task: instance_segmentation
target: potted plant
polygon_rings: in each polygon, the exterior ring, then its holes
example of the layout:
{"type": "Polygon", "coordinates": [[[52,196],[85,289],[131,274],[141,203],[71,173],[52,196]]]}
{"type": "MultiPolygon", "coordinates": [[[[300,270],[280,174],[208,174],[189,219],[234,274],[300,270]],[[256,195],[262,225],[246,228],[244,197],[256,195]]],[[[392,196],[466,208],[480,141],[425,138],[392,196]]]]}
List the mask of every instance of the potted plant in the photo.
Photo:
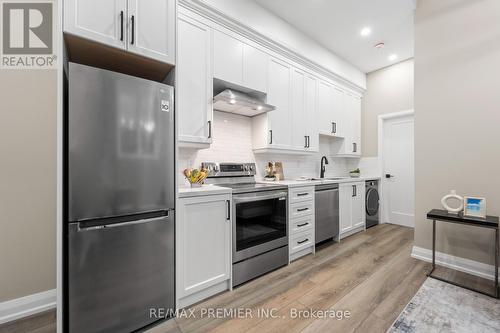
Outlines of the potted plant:
{"type": "Polygon", "coordinates": [[[349,171],[350,177],[356,178],[360,177],[360,169],[358,168],[353,170],[351,170],[350,173],[349,171]]]}

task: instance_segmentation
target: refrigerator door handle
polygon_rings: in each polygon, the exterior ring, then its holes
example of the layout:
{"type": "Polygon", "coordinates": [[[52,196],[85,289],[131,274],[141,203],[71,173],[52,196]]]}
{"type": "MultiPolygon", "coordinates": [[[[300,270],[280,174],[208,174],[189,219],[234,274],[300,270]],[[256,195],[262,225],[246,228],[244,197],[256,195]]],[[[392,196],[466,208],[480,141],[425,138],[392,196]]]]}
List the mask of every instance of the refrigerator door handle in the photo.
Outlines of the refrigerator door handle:
{"type": "Polygon", "coordinates": [[[146,219],[144,219],[133,221],[118,223],[101,225],[97,226],[81,227],[81,222],[78,223],[78,232],[97,230],[108,228],[114,228],[126,226],[142,224],[149,223],[169,218],[169,213],[167,210],[167,214],[163,216],[146,219]]]}

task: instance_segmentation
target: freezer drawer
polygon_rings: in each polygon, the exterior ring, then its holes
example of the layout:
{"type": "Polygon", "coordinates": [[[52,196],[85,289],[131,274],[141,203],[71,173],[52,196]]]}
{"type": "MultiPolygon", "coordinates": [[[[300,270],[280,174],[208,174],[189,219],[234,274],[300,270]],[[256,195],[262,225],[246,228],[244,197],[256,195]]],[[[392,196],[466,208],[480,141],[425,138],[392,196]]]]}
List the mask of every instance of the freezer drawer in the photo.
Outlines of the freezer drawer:
{"type": "Polygon", "coordinates": [[[174,226],[173,211],[169,211],[170,216],[158,217],[150,219],[115,224],[104,227],[94,225],[85,230],[80,228],[83,224],[73,223],[69,224],[68,255],[68,324],[70,332],[132,332],[159,319],[150,317],[150,309],[154,308],[175,309],[174,284],[174,226]]]}

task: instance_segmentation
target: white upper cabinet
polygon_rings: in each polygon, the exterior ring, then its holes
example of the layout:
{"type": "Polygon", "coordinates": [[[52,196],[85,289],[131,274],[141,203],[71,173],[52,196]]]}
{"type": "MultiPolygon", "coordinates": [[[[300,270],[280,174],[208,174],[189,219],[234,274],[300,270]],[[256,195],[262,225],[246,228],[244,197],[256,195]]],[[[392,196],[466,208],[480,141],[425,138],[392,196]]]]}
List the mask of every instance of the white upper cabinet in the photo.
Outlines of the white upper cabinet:
{"type": "Polygon", "coordinates": [[[334,107],[334,87],[328,83],[324,81],[319,81],[318,88],[318,121],[317,125],[319,133],[323,135],[334,136],[336,135],[337,125],[333,119],[334,107]]]}
{"type": "Polygon", "coordinates": [[[291,79],[292,67],[287,63],[271,58],[269,61],[269,71],[268,80],[269,84],[268,91],[268,102],[276,107],[277,109],[268,113],[270,126],[269,127],[269,144],[274,148],[290,149],[292,145],[291,112],[292,112],[291,103],[291,79]]]}
{"type": "Polygon", "coordinates": [[[267,92],[267,79],[268,55],[260,50],[220,31],[214,30],[214,78],[215,78],[250,89],[262,92],[267,92]]]}
{"type": "Polygon", "coordinates": [[[306,120],[307,118],[305,100],[305,76],[304,72],[297,69],[293,69],[292,74],[292,94],[291,96],[292,100],[291,104],[292,126],[292,145],[294,149],[306,149],[308,145],[307,130],[307,125],[306,120]]]}
{"type": "Polygon", "coordinates": [[[317,152],[319,149],[319,139],[317,126],[318,108],[318,83],[317,85],[318,80],[314,77],[310,75],[306,75],[305,82],[305,103],[306,125],[306,133],[308,141],[307,150],[310,151],[317,152]]]}
{"type": "Polygon", "coordinates": [[[212,81],[211,29],[206,25],[185,16],[179,16],[178,23],[178,58],[176,70],[177,87],[176,92],[176,110],[178,117],[178,140],[180,146],[189,146],[201,148],[207,148],[212,141],[211,134],[212,128],[212,100],[213,96],[212,81]]]}
{"type": "Polygon", "coordinates": [[[361,155],[361,98],[357,95],[347,91],[344,95],[343,111],[344,109],[343,118],[344,140],[338,153],[339,155],[352,156],[356,157],[361,155]]]}
{"type": "Polygon", "coordinates": [[[168,63],[175,63],[175,0],[128,0],[128,19],[129,25],[128,50],[134,53],[168,63]]]}
{"type": "Polygon", "coordinates": [[[97,0],[64,0],[64,31],[88,39],[119,48],[125,48],[127,35],[126,27],[127,21],[127,0],[111,0],[107,1],[97,0]]]}
{"type": "Polygon", "coordinates": [[[243,49],[243,81],[242,85],[245,87],[262,92],[267,93],[268,71],[268,61],[269,57],[266,53],[256,48],[246,44],[244,44],[243,49]]]}
{"type": "Polygon", "coordinates": [[[176,17],[175,6],[175,0],[150,0],[146,1],[132,0],[111,0],[107,1],[89,0],[64,0],[64,31],[77,36],[122,49],[164,62],[175,64],[175,21],[176,17]]]}
{"type": "Polygon", "coordinates": [[[243,43],[237,39],[214,29],[213,43],[214,47],[214,78],[220,79],[238,85],[242,85],[243,81],[243,43]]]}

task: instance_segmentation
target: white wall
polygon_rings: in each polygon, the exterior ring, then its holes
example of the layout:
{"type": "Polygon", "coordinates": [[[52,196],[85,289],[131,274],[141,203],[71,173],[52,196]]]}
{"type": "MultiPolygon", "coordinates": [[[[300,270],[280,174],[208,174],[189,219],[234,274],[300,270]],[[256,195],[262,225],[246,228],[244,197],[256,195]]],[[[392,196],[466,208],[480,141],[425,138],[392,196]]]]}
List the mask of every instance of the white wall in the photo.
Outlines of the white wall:
{"type": "MultiPolygon", "coordinates": [[[[416,214],[415,245],[429,250],[432,245],[432,224],[425,219],[426,212],[432,208],[440,208],[440,198],[454,188],[460,195],[473,195],[486,197],[488,214],[500,216],[500,156],[499,152],[500,142],[500,0],[419,0],[416,12],[415,51],[415,102],[416,214]]],[[[494,240],[493,231],[456,225],[440,225],[437,230],[437,250],[444,253],[493,265],[494,240]]]]}
{"type": "MultiPolygon", "coordinates": [[[[209,149],[198,150],[183,148],[179,148],[179,184],[183,185],[187,185],[181,171],[187,168],[199,168],[202,162],[254,162],[257,164],[258,178],[262,177],[268,161],[281,161],[284,165],[284,174],[287,179],[293,179],[301,176],[314,177],[319,176],[320,164],[321,156],[330,154],[329,149],[329,138],[320,138],[320,152],[315,154],[306,156],[253,154],[252,147],[252,122],[251,118],[238,115],[214,111],[213,142],[209,149]]],[[[348,171],[348,164],[346,160],[341,158],[332,158],[328,157],[330,163],[327,167],[326,176],[346,176],[348,171]]]]}
{"type": "Polygon", "coordinates": [[[378,156],[378,116],[384,114],[409,110],[414,108],[414,59],[410,59],[367,74],[367,89],[362,100],[362,137],[363,157],[369,157],[378,156]]]}
{"type": "Polygon", "coordinates": [[[336,55],[307,36],[282,19],[262,7],[257,3],[251,0],[203,0],[203,2],[215,7],[235,20],[248,26],[262,34],[278,41],[289,48],[333,72],[364,89],[366,86],[366,75],[361,71],[343,59],[336,55]]]}

